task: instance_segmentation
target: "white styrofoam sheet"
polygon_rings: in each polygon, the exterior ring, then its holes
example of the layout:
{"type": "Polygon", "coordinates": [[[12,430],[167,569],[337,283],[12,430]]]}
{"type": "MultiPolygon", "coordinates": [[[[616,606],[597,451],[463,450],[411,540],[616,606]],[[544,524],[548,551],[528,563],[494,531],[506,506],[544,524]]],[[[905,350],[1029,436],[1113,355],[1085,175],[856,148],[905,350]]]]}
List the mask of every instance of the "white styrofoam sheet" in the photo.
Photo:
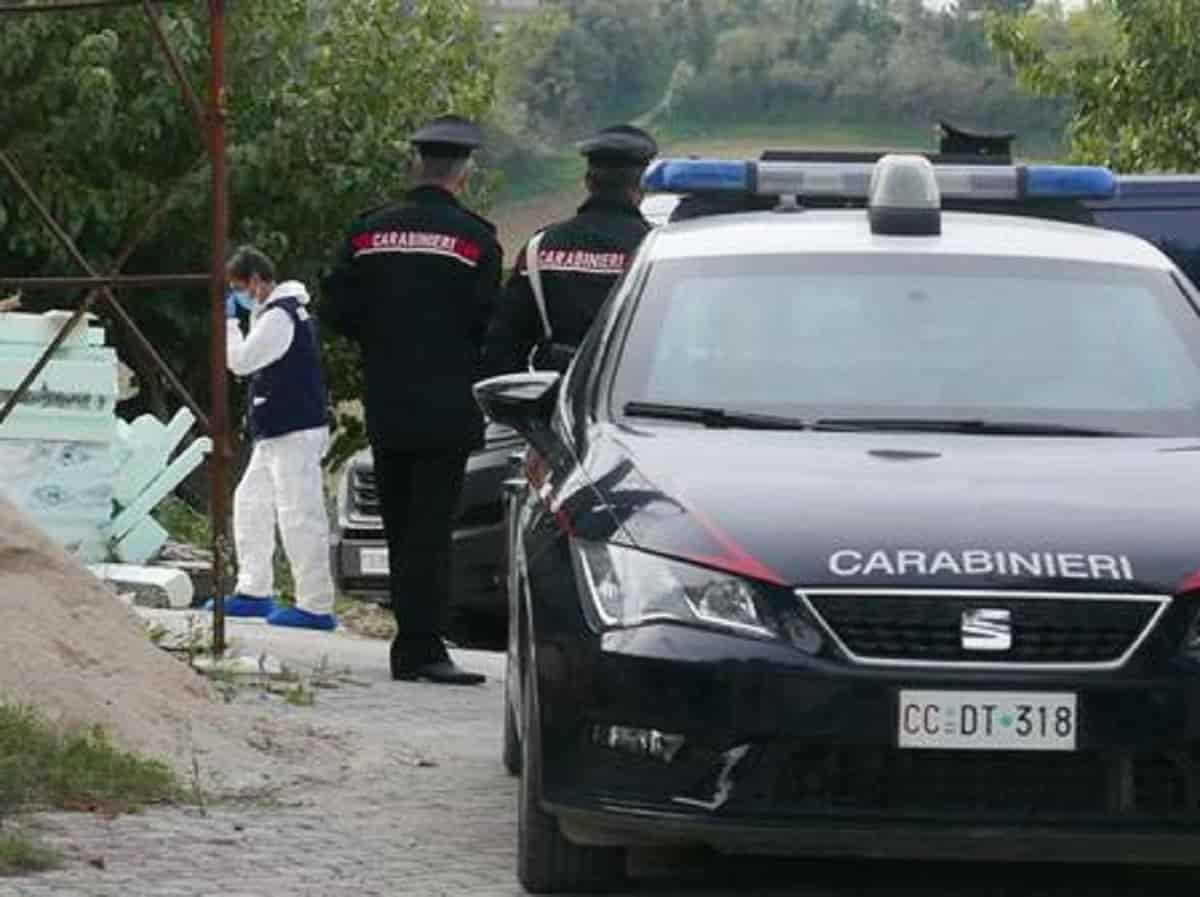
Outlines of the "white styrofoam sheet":
{"type": "MultiPolygon", "coordinates": [[[[0,343],[32,344],[41,346],[48,345],[70,318],[71,312],[56,310],[40,314],[25,312],[6,312],[0,316],[0,343]]],[[[99,330],[103,342],[103,328],[88,327],[88,321],[95,318],[89,313],[84,316],[84,320],[78,323],[64,341],[63,346],[85,346],[93,337],[92,331],[99,330]]]]}
{"type": "Polygon", "coordinates": [[[194,586],[186,573],[172,568],[145,566],[141,565],[108,563],[91,565],[89,569],[97,578],[121,588],[127,588],[137,591],[147,590],[159,593],[163,600],[161,605],[174,608],[188,608],[194,596],[194,586]]]}

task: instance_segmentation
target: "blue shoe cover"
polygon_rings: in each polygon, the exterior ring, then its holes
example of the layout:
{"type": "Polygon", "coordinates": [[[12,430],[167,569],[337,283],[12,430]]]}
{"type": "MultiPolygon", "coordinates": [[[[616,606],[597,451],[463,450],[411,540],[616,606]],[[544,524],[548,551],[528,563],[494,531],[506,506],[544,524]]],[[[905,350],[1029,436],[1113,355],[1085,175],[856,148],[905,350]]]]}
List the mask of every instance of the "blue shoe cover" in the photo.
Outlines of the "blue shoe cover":
{"type": "Polygon", "coordinates": [[[267,621],[270,625],[300,628],[306,628],[327,631],[337,629],[337,618],[332,614],[313,614],[296,607],[279,607],[267,617],[267,621]]]}
{"type": "MultiPolygon", "coordinates": [[[[229,617],[258,618],[266,618],[275,608],[273,600],[268,597],[263,598],[249,596],[241,594],[236,594],[226,598],[224,604],[225,615],[229,617]]],[[[214,602],[211,598],[202,608],[207,611],[214,611],[214,602]]]]}

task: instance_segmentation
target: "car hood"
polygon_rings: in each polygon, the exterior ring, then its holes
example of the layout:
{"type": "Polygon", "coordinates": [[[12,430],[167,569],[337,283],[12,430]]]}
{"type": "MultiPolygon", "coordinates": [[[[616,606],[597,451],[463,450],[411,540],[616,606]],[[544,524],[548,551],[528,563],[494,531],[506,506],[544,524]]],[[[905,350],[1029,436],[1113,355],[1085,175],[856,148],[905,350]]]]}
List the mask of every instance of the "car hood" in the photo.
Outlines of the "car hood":
{"type": "Polygon", "coordinates": [[[1044,588],[1174,592],[1200,568],[1200,500],[1187,485],[1200,481],[1200,440],[1131,439],[711,430],[671,425],[631,428],[605,424],[593,430],[585,462],[587,476],[602,498],[605,523],[593,512],[590,534],[784,584],[816,586],[1044,588]]]}

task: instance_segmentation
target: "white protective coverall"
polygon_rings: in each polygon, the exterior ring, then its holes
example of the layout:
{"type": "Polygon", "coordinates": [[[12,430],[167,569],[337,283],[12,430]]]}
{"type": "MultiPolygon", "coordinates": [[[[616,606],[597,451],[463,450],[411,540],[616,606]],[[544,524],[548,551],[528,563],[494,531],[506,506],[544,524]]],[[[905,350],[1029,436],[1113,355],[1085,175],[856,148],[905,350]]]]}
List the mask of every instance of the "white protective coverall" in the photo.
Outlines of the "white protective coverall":
{"type": "MultiPolygon", "coordinates": [[[[327,426],[257,440],[234,498],[234,537],[239,566],[236,593],[253,597],[274,596],[274,559],[276,521],[295,581],[297,607],[312,614],[332,614],[334,597],[329,551],[329,524],[324,499],[321,460],[330,440],[327,426]]],[[[290,349],[295,325],[283,309],[272,310],[273,301],[292,296],[305,308],[311,300],[303,283],[288,281],[278,284],[265,301],[258,305],[251,316],[250,334],[244,338],[237,319],[227,320],[227,366],[232,373],[243,378],[279,360],[290,349]]]]}

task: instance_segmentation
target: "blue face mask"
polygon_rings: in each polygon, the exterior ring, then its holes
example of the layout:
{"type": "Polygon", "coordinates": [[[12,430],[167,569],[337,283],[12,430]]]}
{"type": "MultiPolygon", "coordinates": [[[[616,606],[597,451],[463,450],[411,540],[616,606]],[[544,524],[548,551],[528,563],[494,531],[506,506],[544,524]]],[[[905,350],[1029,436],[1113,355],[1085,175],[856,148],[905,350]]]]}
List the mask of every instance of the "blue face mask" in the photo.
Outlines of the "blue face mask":
{"type": "Polygon", "coordinates": [[[230,291],[229,295],[240,307],[246,311],[253,311],[255,303],[248,291],[244,289],[234,289],[230,291]]]}

